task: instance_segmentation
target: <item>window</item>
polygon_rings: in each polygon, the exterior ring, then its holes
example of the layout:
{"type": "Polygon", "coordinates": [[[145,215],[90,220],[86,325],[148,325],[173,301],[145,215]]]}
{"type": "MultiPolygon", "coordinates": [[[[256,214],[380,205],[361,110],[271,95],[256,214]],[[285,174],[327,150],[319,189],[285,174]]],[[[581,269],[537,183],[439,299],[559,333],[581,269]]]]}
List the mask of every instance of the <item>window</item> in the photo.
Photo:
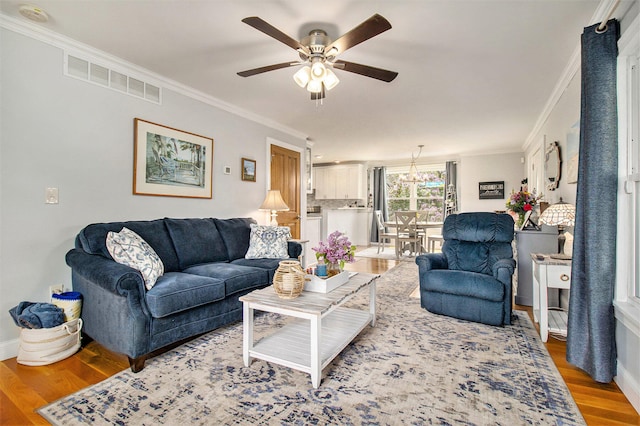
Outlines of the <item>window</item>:
{"type": "Polygon", "coordinates": [[[387,181],[387,206],[390,213],[399,210],[419,210],[429,212],[429,221],[444,221],[445,171],[445,164],[437,164],[435,165],[425,165],[417,166],[419,178],[425,180],[417,183],[408,182],[409,174],[409,165],[398,167],[387,167],[386,177],[387,181]]]}
{"type": "Polygon", "coordinates": [[[618,73],[619,163],[618,217],[617,262],[616,313],[630,318],[635,317],[636,334],[640,335],[640,323],[636,314],[640,309],[640,141],[640,18],[636,18],[619,41],[618,73]]]}

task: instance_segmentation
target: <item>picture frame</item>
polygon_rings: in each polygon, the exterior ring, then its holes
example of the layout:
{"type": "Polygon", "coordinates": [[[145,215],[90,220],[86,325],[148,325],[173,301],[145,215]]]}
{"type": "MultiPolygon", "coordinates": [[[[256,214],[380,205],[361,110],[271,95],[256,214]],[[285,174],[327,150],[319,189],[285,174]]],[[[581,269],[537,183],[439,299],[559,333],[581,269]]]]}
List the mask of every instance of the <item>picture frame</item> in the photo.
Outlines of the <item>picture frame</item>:
{"type": "Polygon", "coordinates": [[[522,231],[522,230],[526,229],[532,215],[532,211],[531,210],[526,212],[524,217],[523,221],[518,230],[522,231]]]}
{"type": "Polygon", "coordinates": [[[192,198],[212,198],[212,179],[214,139],[148,121],[138,118],[134,118],[134,150],[133,195],[166,196],[192,198]]]}
{"type": "Polygon", "coordinates": [[[578,180],[579,145],[580,129],[580,120],[578,119],[567,132],[566,149],[566,158],[567,184],[576,184],[578,180]]]}
{"type": "Polygon", "coordinates": [[[492,181],[490,182],[479,182],[479,200],[496,199],[505,199],[504,190],[504,181],[492,181]]]}
{"type": "Polygon", "coordinates": [[[242,181],[256,182],[256,161],[246,158],[241,158],[241,177],[242,181]]]}

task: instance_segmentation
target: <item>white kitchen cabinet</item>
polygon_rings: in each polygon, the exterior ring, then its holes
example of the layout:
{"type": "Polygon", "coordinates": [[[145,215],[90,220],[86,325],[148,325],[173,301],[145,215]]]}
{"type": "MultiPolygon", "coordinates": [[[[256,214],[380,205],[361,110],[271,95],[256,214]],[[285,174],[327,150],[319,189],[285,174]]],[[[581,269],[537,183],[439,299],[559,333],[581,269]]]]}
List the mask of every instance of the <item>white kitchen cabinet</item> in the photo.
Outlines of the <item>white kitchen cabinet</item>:
{"type": "Polygon", "coordinates": [[[314,167],[314,181],[316,192],[316,199],[366,199],[365,181],[365,169],[363,164],[347,164],[343,165],[320,167],[314,167]]]}

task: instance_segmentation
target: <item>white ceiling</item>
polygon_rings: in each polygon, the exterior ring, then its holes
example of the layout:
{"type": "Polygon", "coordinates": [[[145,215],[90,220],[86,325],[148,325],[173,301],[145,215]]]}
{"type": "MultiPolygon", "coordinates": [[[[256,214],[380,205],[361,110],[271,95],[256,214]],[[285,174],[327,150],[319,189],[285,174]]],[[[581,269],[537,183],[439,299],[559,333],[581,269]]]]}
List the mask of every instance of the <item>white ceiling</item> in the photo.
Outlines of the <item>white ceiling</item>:
{"type": "MultiPolygon", "coordinates": [[[[441,0],[315,0],[154,0],[38,0],[35,4],[48,12],[50,19],[43,27],[94,47],[307,135],[314,144],[315,163],[339,160],[389,161],[409,159],[420,143],[425,145],[422,158],[453,158],[464,154],[520,151],[579,42],[582,28],[590,24],[599,0],[441,0]],[[297,59],[297,52],[240,21],[243,17],[258,16],[294,38],[301,39],[300,30],[311,22],[323,22],[333,40],[377,12],[389,20],[393,28],[341,54],[339,59],[396,71],[400,74],[391,84],[339,70],[335,71],[341,81],[319,107],[291,78],[297,67],[278,70],[246,78],[235,75],[239,71],[297,59]]],[[[4,14],[22,19],[17,11],[23,1],[1,0],[0,9],[4,14]]]]}

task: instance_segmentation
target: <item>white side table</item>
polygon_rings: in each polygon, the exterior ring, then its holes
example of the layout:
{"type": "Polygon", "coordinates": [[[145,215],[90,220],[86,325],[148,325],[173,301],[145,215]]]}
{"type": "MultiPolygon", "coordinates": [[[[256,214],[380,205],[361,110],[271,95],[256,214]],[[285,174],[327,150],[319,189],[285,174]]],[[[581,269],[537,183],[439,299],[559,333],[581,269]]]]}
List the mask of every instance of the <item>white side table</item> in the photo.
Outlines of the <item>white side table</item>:
{"type": "Polygon", "coordinates": [[[306,244],[310,241],[307,239],[292,239],[289,241],[292,241],[300,243],[302,247],[302,251],[298,258],[300,262],[303,269],[307,268],[307,264],[308,260],[306,258],[306,244]]]}
{"type": "Polygon", "coordinates": [[[534,320],[539,323],[541,339],[543,342],[547,342],[549,332],[565,336],[567,335],[567,312],[560,310],[550,310],[548,306],[548,288],[566,289],[570,289],[571,277],[571,260],[565,260],[553,259],[547,254],[539,254],[531,253],[532,263],[533,303],[533,308],[534,320]]]}

